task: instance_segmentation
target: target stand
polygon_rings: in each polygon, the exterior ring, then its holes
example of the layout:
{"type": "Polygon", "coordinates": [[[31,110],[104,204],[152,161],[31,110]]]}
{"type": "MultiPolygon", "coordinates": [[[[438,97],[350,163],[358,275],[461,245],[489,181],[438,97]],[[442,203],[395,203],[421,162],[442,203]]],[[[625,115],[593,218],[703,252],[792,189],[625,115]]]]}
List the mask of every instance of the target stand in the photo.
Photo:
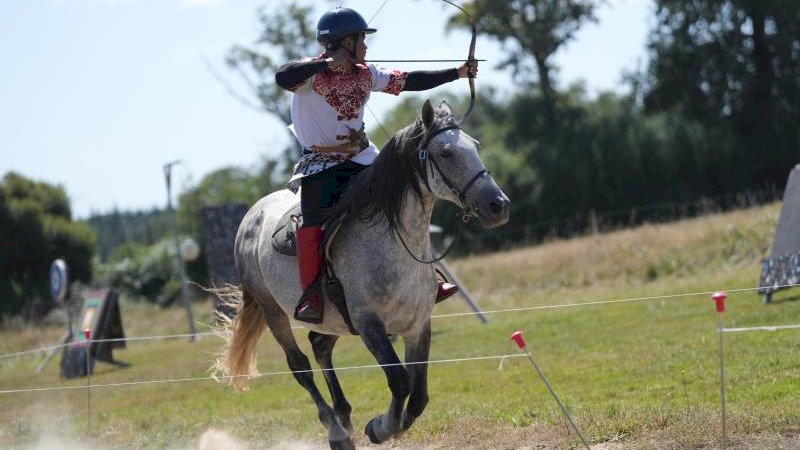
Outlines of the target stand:
{"type": "Polygon", "coordinates": [[[93,374],[95,361],[102,361],[122,368],[129,367],[128,363],[113,359],[113,349],[125,348],[124,333],[118,301],[118,294],[112,289],[87,290],[84,295],[85,299],[78,323],[78,330],[91,330],[91,339],[88,343],[83,332],[74,332],[72,342],[63,350],[60,368],[60,373],[63,378],[72,378],[86,376],[88,372],[93,374]]]}
{"type": "Polygon", "coordinates": [[[783,196],[783,202],[773,244],[771,250],[770,257],[763,260],[758,292],[764,296],[764,304],[771,303],[773,292],[797,285],[800,281],[800,163],[790,173],[783,196]]]}

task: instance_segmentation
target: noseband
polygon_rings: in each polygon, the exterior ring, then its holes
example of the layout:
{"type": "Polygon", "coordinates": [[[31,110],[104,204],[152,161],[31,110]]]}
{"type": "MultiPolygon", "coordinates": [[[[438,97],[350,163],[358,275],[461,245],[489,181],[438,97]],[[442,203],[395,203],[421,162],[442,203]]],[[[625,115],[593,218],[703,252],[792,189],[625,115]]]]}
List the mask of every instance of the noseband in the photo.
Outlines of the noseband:
{"type": "MultiPolygon", "coordinates": [[[[469,216],[473,214],[472,208],[466,204],[466,194],[476,181],[490,173],[485,168],[474,175],[468,183],[460,191],[443,172],[433,156],[427,148],[432,139],[443,132],[453,130],[460,130],[459,125],[450,125],[434,131],[427,136],[419,151],[419,157],[422,162],[430,161],[446,185],[457,197],[465,214],[464,221],[469,221],[469,216]]],[[[427,180],[427,175],[424,179],[429,191],[433,192],[427,180]]]]}

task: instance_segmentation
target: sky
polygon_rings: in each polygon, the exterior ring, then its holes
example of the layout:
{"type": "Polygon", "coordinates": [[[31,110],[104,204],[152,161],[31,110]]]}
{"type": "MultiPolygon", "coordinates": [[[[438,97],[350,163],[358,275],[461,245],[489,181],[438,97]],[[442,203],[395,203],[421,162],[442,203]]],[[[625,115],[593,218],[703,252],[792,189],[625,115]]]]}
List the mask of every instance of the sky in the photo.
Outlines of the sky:
{"type": "MultiPolygon", "coordinates": [[[[173,169],[173,196],[201,180],[204,175],[226,166],[256,167],[264,157],[276,156],[289,139],[281,122],[241,104],[215,76],[209,66],[244,97],[248,91],[239,78],[224,66],[224,56],[233,45],[252,46],[258,35],[257,8],[280,6],[278,0],[1,0],[0,11],[0,177],[11,170],[31,179],[63,186],[70,199],[74,218],[82,219],[116,209],[124,211],[166,207],[167,197],[163,166],[171,161],[181,161],[173,169]]],[[[622,74],[646,64],[645,44],[653,10],[652,0],[611,0],[598,10],[599,23],[584,25],[574,40],[555,55],[560,87],[582,79],[591,94],[606,90],[621,91],[622,74]]],[[[458,10],[436,0],[390,0],[370,24],[380,31],[368,39],[368,59],[409,59],[466,58],[470,34],[461,31],[445,32],[444,22],[458,10]]],[[[490,60],[481,64],[477,87],[479,109],[481,84],[490,84],[504,91],[514,91],[510,74],[494,69],[491,62],[501,60],[502,48],[479,32],[476,56],[490,60]]],[[[375,0],[340,0],[340,4],[356,9],[369,20],[382,2],[375,0]]],[[[398,100],[393,96],[375,93],[369,104],[380,119],[398,100]]],[[[424,93],[436,103],[440,90],[468,94],[466,79],[424,93]]],[[[447,65],[386,63],[388,67],[408,70],[451,67],[447,65]]],[[[304,0],[320,14],[337,3],[323,0],[304,0]]],[[[365,116],[368,131],[376,125],[368,112],[365,116]]]]}

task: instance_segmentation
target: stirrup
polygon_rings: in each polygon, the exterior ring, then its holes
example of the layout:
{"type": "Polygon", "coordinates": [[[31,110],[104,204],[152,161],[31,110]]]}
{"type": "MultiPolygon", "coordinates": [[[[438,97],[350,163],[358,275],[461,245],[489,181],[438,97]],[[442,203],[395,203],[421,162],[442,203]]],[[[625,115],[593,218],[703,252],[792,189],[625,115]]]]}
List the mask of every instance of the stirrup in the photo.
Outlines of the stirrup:
{"type": "Polygon", "coordinates": [[[449,298],[461,290],[459,288],[457,285],[444,281],[438,283],[437,295],[436,297],[435,304],[445,300],[449,298]]]}
{"type": "Polygon", "coordinates": [[[323,322],[324,302],[319,290],[319,277],[302,295],[295,309],[294,318],[299,321],[315,324],[319,324],[323,322]]]}
{"type": "Polygon", "coordinates": [[[319,324],[323,322],[323,312],[315,308],[312,302],[307,299],[303,299],[295,309],[294,318],[299,321],[315,324],[319,324]]]}

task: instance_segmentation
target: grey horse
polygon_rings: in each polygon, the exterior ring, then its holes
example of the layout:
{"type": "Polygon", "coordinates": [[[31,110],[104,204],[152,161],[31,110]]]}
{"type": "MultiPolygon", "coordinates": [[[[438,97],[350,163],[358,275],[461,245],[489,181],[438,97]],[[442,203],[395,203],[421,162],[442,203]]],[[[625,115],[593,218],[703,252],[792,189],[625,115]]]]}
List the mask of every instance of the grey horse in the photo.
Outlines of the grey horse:
{"type": "MultiPolygon", "coordinates": [[[[477,216],[485,227],[495,227],[508,222],[510,201],[489,175],[479,156],[480,143],[463,131],[445,102],[435,109],[426,101],[417,121],[397,133],[382,149],[374,163],[355,177],[333,212],[350,211],[329,248],[329,258],[342,284],[351,321],[369,351],[383,367],[391,393],[391,401],[387,412],[370,420],[364,431],[373,443],[382,443],[405,432],[421,414],[428,403],[427,368],[431,338],[431,314],[434,306],[437,284],[428,230],[436,197],[458,204],[466,213],[477,216]],[[402,336],[405,343],[405,366],[398,357],[388,335],[402,336]]],[[[319,419],[327,429],[331,449],[353,449],[350,405],[345,398],[332,365],[332,352],[338,337],[352,334],[340,312],[326,299],[324,321],[319,324],[301,323],[307,328],[315,359],[322,369],[334,405],[328,405],[315,384],[309,360],[299,348],[292,331],[290,319],[301,293],[296,258],[277,253],[269,243],[277,222],[300,198],[284,189],[264,197],[252,207],[241,222],[235,244],[235,262],[240,284],[231,301],[236,317],[222,326],[227,343],[212,370],[239,390],[247,390],[249,379],[256,375],[256,344],[267,326],[286,354],[288,365],[297,381],[309,392],[317,408],[319,419]]]]}

